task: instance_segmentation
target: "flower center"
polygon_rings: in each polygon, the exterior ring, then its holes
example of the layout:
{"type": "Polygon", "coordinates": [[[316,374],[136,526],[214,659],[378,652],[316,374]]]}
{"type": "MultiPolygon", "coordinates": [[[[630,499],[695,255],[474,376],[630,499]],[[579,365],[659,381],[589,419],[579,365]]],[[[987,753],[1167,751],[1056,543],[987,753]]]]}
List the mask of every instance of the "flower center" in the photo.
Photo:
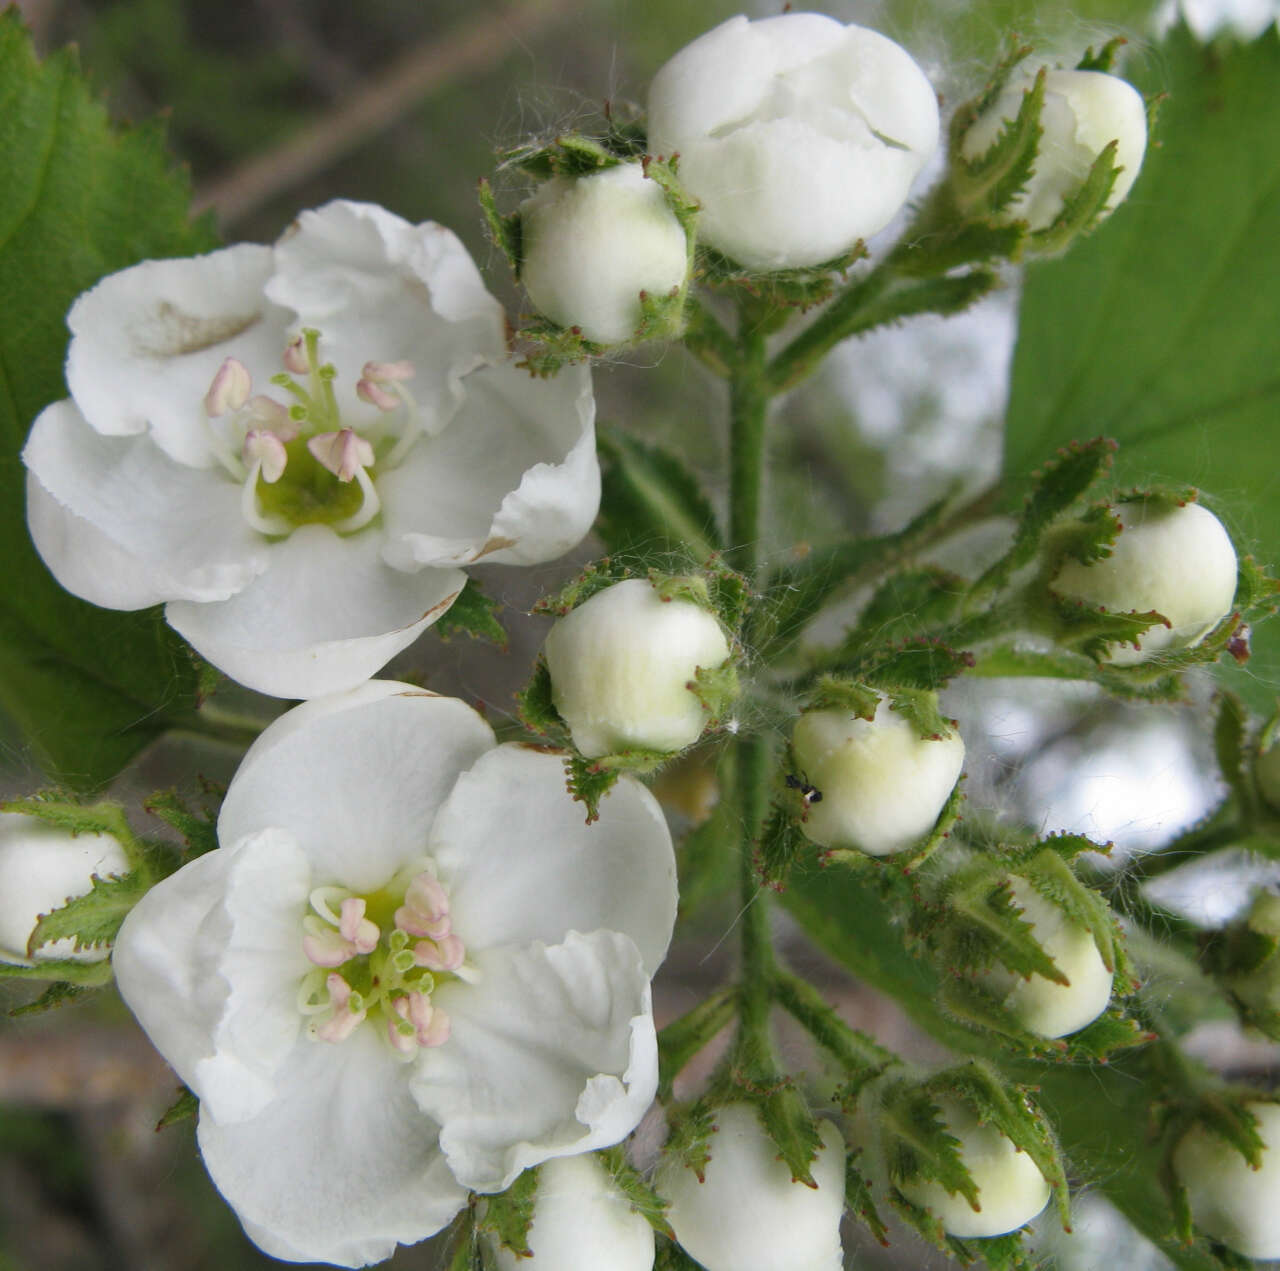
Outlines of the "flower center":
{"type": "Polygon", "coordinates": [[[363,897],[338,887],[319,887],[310,894],[310,911],[303,920],[303,950],[314,967],[300,982],[297,1007],[308,1020],[308,1037],[333,1044],[347,1039],[365,1019],[377,1019],[394,1051],[408,1060],[421,1048],[439,1046],[449,1039],[449,1017],[430,1001],[441,980],[466,977],[464,945],[452,929],[447,895],[429,866],[398,874],[382,891],[363,897]]]}
{"type": "Polygon", "coordinates": [[[398,466],[423,430],[419,410],[404,384],[416,373],[409,362],[366,362],[355,394],[375,409],[376,415],[355,427],[343,420],[334,392],[335,366],[319,360],[319,331],[307,328],[287,346],[281,359],[285,370],[269,379],[290,400],[286,403],[264,394],[254,395],[250,371],[234,357],[224,360],[202,402],[215,457],[242,487],[241,508],[247,522],[262,534],[280,538],[303,524],[326,524],[340,533],[353,533],[373,521],[382,509],[375,482],[376,473],[398,466]]]}

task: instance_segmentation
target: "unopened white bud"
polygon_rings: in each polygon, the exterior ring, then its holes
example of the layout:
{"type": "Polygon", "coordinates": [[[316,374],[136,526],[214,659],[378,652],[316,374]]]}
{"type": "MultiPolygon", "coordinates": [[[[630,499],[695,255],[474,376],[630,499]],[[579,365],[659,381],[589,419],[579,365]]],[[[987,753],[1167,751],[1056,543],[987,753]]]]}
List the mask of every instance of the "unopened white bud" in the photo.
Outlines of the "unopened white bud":
{"type": "Polygon", "coordinates": [[[27,945],[40,917],[91,891],[94,876],[107,877],[128,871],[128,860],[116,839],[108,834],[82,833],[75,836],[38,818],[16,813],[0,813],[0,962],[28,965],[53,959],[97,961],[108,955],[106,947],[76,950],[71,936],[38,946],[32,958],[27,956],[27,945]]]}
{"type": "Polygon", "coordinates": [[[948,1234],[961,1238],[989,1237],[1016,1230],[1032,1220],[1046,1206],[1052,1189],[1032,1159],[992,1124],[981,1124],[975,1110],[965,1102],[945,1097],[938,1100],[946,1132],[958,1140],[958,1153],[978,1190],[977,1211],[963,1194],[949,1192],[935,1180],[916,1180],[900,1183],[901,1192],[913,1203],[933,1213],[948,1234]]]}
{"type": "Polygon", "coordinates": [[[1062,984],[1037,974],[1025,979],[1000,966],[982,974],[987,987],[1003,997],[1004,1005],[1027,1031],[1045,1038],[1061,1038],[1086,1026],[1105,1010],[1111,998],[1113,973],[1106,968],[1091,932],[1041,895],[1028,881],[1018,878],[1010,880],[1014,903],[1022,910],[1021,919],[1031,926],[1033,937],[1070,983],[1062,984]]]}
{"type": "Polygon", "coordinates": [[[709,1142],[711,1157],[701,1183],[694,1172],[669,1158],[660,1168],[655,1181],[658,1192],[671,1203],[667,1216],[681,1246],[708,1271],[838,1271],[844,1265],[838,1231],[844,1204],[845,1149],[839,1130],[829,1121],[819,1122],[822,1145],[809,1169],[817,1188],[792,1180],[790,1168],[778,1159],[778,1149],[749,1105],[735,1104],[716,1110],[716,1130],[709,1142]]]}
{"type": "Polygon", "coordinates": [[[533,1218],[526,1241],[533,1257],[520,1257],[501,1245],[494,1249],[497,1271],[523,1271],[524,1267],[544,1271],[652,1271],[655,1255],[654,1230],[613,1183],[596,1155],[587,1154],[553,1159],[540,1166],[533,1218]]]}
{"type": "Polygon", "coordinates": [[[689,687],[698,669],[713,670],[723,665],[730,655],[729,643],[716,617],[698,605],[685,600],[664,600],[647,580],[629,579],[602,590],[555,624],[546,640],[545,650],[556,708],[569,727],[575,744],[584,757],[593,758],[634,748],[673,753],[697,741],[708,721],[708,711],[689,687]]]}
{"type": "Polygon", "coordinates": [[[1154,501],[1120,503],[1115,512],[1123,527],[1109,556],[1087,565],[1070,560],[1059,572],[1051,586],[1061,595],[1116,612],[1155,611],[1168,620],[1169,626],[1155,625],[1139,636],[1138,646],[1112,645],[1107,659],[1119,665],[1137,664],[1164,650],[1195,646],[1231,611],[1237,583],[1237,559],[1230,538],[1218,518],[1199,504],[1172,505],[1154,501]]]}
{"type": "Polygon", "coordinates": [[[900,45],[873,31],[812,13],[791,13],[752,22],[738,15],[695,40],[659,70],[651,86],[648,107],[650,152],[669,157],[678,152],[680,182],[702,205],[698,237],[749,269],[768,270],[818,265],[839,256],[887,225],[905,203],[910,187],[936,148],[939,128],[936,94],[922,71],[900,45]]]}
{"type": "Polygon", "coordinates": [[[641,321],[641,291],[657,299],[684,285],[688,264],[687,238],[658,183],[645,177],[640,163],[627,163],[578,178],[556,177],[545,182],[521,206],[521,278],[535,307],[560,326],[578,328],[586,339],[601,344],[618,344],[632,339],[641,321]]]}
{"type": "Polygon", "coordinates": [[[954,732],[937,739],[922,739],[913,723],[891,710],[888,700],[881,698],[873,720],[865,720],[842,708],[807,711],[797,722],[793,736],[793,754],[803,779],[822,797],[811,799],[801,829],[811,841],[823,847],[859,849],[876,857],[898,852],[915,845],[934,825],[961,773],[965,751],[963,740],[954,732]]]}
{"type": "Polygon", "coordinates": [[[1175,1174],[1186,1190],[1193,1221],[1203,1232],[1245,1256],[1257,1259],[1280,1259],[1280,1156],[1272,1148],[1280,1139],[1280,1106],[1257,1101],[1248,1107],[1258,1121],[1258,1133],[1267,1146],[1262,1154],[1260,1167],[1255,1171],[1241,1153],[1227,1140],[1198,1122],[1179,1141],[1172,1158],[1175,1174]]]}
{"type": "MultiPolygon", "coordinates": [[[[1118,142],[1114,163],[1120,168],[1104,208],[1107,215],[1126,197],[1139,173],[1147,142],[1146,107],[1141,95],[1126,81],[1104,72],[1077,70],[1047,70],[1044,101],[1040,119],[1043,130],[1033,172],[1021,193],[1000,213],[1003,218],[1026,220],[1032,230],[1044,229],[1056,219],[1065,204],[1082,186],[1099,155],[1112,140],[1118,142]]],[[[992,106],[968,129],[961,150],[966,159],[978,158],[993,144],[1006,121],[1016,118],[1031,80],[1019,79],[1007,87],[992,106]]]]}

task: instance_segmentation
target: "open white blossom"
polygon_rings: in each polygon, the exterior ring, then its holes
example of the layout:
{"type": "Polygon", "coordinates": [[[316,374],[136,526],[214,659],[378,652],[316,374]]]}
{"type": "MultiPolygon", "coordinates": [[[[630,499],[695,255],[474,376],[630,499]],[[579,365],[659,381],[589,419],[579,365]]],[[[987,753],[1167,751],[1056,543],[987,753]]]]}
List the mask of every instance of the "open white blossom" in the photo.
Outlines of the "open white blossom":
{"type": "Polygon", "coordinates": [[[149,892],[124,921],[114,962],[121,992],[156,1046],[200,1100],[198,1142],[208,1171],[254,1241],[276,1258],[367,1265],[442,1228],[466,1201],[467,1191],[500,1192],[530,1165],[614,1144],[635,1128],[657,1088],[657,1052],[648,981],[668,948],[677,891],[671,838],[657,804],[640,784],[624,779],[601,803],[599,821],[589,827],[565,789],[561,758],[516,744],[496,746],[489,726],[462,702],[377,680],[349,693],[305,703],[274,722],[250,748],[228,791],[218,822],[219,848],[193,861],[149,892]]]}
{"type": "Polygon", "coordinates": [[[26,948],[40,917],[91,891],[95,876],[103,878],[128,872],[129,862],[118,841],[109,834],[91,833],[72,834],[37,817],[16,813],[0,813],[0,956],[0,963],[28,965],[53,959],[96,961],[108,956],[107,946],[76,949],[72,936],[40,944],[29,957],[26,948]]]}
{"type": "Polygon", "coordinates": [[[905,50],[877,32],[814,13],[789,13],[752,22],[739,14],[684,47],[655,74],[648,100],[649,150],[658,156],[678,155],[681,184],[702,204],[698,237],[749,269],[768,270],[818,265],[837,257],[888,225],[906,201],[911,186],[938,145],[939,121],[936,95],[927,78],[905,50]]]}
{"type": "Polygon", "coordinates": [[[529,565],[559,556],[580,540],[593,520],[599,496],[590,377],[582,367],[539,382],[506,361],[504,313],[455,235],[437,224],[412,225],[376,206],[337,201],[301,217],[274,247],[243,244],[191,259],[149,261],[108,277],[78,299],[67,318],[72,334],[66,371],[71,396],[40,414],[26,447],[29,526],[40,554],[63,587],[104,608],[133,609],[165,602],[168,622],[214,665],[250,688],[282,697],[313,697],[361,684],[444,613],[465,583],[460,566],[478,560],[529,565]]]}

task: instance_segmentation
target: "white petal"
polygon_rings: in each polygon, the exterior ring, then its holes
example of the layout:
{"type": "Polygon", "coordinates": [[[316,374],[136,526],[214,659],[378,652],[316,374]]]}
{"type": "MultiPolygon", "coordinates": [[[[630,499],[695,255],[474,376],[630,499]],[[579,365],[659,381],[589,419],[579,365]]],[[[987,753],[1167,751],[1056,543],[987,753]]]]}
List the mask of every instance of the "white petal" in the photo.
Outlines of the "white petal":
{"type": "Polygon", "coordinates": [[[208,1173],[256,1243],[270,1255],[292,1261],[320,1261],[350,1268],[373,1264],[390,1256],[397,1243],[413,1243],[439,1231],[466,1202],[466,1191],[453,1180],[437,1146],[435,1126],[417,1109],[408,1091],[408,1071],[367,1023],[341,1044],[300,1040],[281,1070],[277,1098],[252,1120],[221,1126],[202,1113],[197,1137],[208,1173]]]}
{"type": "Polygon", "coordinates": [[[213,463],[203,412],[203,399],[224,359],[231,355],[262,378],[278,370],[289,315],[266,301],[262,291],[273,264],[270,248],[245,243],[196,258],[148,261],[104,278],[74,303],[67,320],[72,333],[66,368],[70,393],[94,429],[109,436],[150,432],[161,448],[179,463],[202,467],[213,463]]]}
{"type": "Polygon", "coordinates": [[[501,305],[485,288],[480,273],[456,235],[431,221],[416,226],[375,205],[337,200],[317,210],[303,213],[275,248],[276,273],[266,289],[271,300],[296,310],[300,324],[321,331],[320,354],[339,370],[335,388],[345,418],[354,422],[377,413],[359,403],[355,391],[365,361],[409,361],[417,371],[409,386],[431,433],[446,425],[463,394],[461,377],[485,361],[505,355],[505,316],[501,305]]]}
{"type": "Polygon", "coordinates": [[[257,1115],[276,1095],[276,1072],[295,1044],[302,1021],[296,1007],[298,984],[311,967],[302,952],[301,923],[311,886],[310,866],[295,840],[283,830],[267,830],[198,857],[150,890],[127,916],[116,941],[113,964],[120,993],[156,1047],[200,1099],[204,1118],[231,1123],[257,1115]]]}
{"type": "Polygon", "coordinates": [[[657,1054],[647,974],[631,939],[617,933],[600,931],[585,935],[571,933],[562,945],[486,951],[474,959],[482,977],[477,985],[457,982],[442,986],[432,997],[453,1021],[450,1041],[423,1054],[412,1072],[411,1089],[420,1107],[441,1123],[440,1144],[455,1176],[462,1185],[486,1192],[504,1190],[524,1168],[551,1158],[593,1150],[619,1141],[638,1125],[656,1090],[657,1054]]]}
{"type": "Polygon", "coordinates": [[[624,777],[601,803],[599,821],[586,825],[584,805],[573,800],[566,790],[562,757],[510,743],[488,753],[460,778],[432,827],[430,848],[449,896],[454,929],[469,950],[539,941],[556,945],[568,931],[606,929],[627,934],[640,949],[647,973],[652,974],[665,956],[674,922],[677,895],[675,863],[669,830],[655,798],[637,781],[624,777]]]}
{"type": "Polygon", "coordinates": [[[271,546],[268,570],[252,584],[226,601],[209,605],[178,601],[168,605],[165,618],[205,657],[237,682],[263,693],[286,698],[307,698],[352,688],[372,676],[444,613],[465,584],[465,576],[453,569],[424,569],[414,574],[391,569],[380,558],[381,538],[373,531],[343,537],[322,525],[305,525],[271,546]]]}
{"type": "Polygon", "coordinates": [[[270,825],[282,825],[295,835],[309,858],[317,884],[336,884],[361,892],[382,887],[400,868],[425,854],[430,823],[457,778],[494,744],[492,731],[477,713],[455,699],[443,698],[408,685],[382,681],[365,684],[353,692],[309,702],[290,711],[269,726],[247,752],[223,802],[217,830],[226,843],[270,825]]]}
{"type": "Polygon", "coordinates": [[[424,564],[466,563],[481,558],[495,563],[530,564],[556,558],[578,543],[589,529],[599,505],[600,481],[594,438],[594,404],[589,373],[584,366],[567,368],[551,380],[538,380],[509,363],[478,370],[465,380],[466,399],[450,426],[439,437],[421,440],[400,467],[380,478],[388,540],[384,555],[395,568],[412,569],[424,564]]]}
{"type": "Polygon", "coordinates": [[[124,608],[143,606],[110,603],[103,597],[145,594],[144,605],[172,599],[206,602],[223,600],[245,587],[266,568],[268,544],[246,524],[240,510],[240,488],[219,468],[193,468],[174,462],[148,437],[105,437],[94,431],[69,399],[48,406],[37,419],[22,455],[24,462],[48,495],[64,510],[59,518],[46,506],[35,509],[31,527],[40,553],[63,586],[97,603],[124,608]],[[102,560],[87,562],[75,558],[78,545],[101,543],[102,560]],[[133,562],[120,581],[98,574],[121,557],[133,562]],[[86,523],[84,528],[64,523],[68,514],[86,523]]]}

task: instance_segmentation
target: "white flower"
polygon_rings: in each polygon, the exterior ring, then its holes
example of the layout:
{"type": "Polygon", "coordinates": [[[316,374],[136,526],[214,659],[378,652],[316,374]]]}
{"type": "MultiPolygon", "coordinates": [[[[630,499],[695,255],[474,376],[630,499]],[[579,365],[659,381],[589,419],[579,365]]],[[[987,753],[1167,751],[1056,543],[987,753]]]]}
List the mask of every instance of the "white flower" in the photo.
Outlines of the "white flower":
{"type": "Polygon", "coordinates": [[[635,1211],[620,1190],[612,1183],[597,1156],[588,1154],[550,1160],[539,1168],[534,1214],[527,1238],[532,1258],[518,1257],[504,1246],[494,1248],[497,1271],[520,1271],[524,1268],[535,1268],[539,1271],[652,1271],[655,1255],[654,1229],[635,1211]]]}
{"type": "Polygon", "coordinates": [[[1052,1190],[1033,1160],[992,1124],[982,1124],[970,1104],[946,1096],[938,1101],[946,1131],[959,1141],[957,1151],[978,1189],[978,1210],[961,1193],[949,1193],[940,1182],[929,1180],[904,1181],[899,1188],[912,1203],[930,1211],[948,1234],[961,1238],[988,1237],[1011,1232],[1031,1221],[1045,1206],[1052,1190]]]}
{"type": "Polygon", "coordinates": [[[128,859],[116,839],[108,834],[82,833],[75,836],[36,817],[15,813],[0,814],[0,962],[24,965],[54,959],[97,961],[108,956],[107,947],[76,950],[71,936],[42,944],[28,958],[27,945],[40,917],[91,891],[94,877],[107,877],[128,872],[128,859]]]}
{"type": "Polygon", "coordinates": [[[819,1122],[822,1145],[810,1169],[816,1188],[792,1180],[790,1169],[778,1159],[778,1148],[762,1127],[752,1107],[734,1103],[716,1110],[716,1130],[709,1143],[711,1154],[702,1183],[692,1171],[669,1159],[660,1167],[655,1183],[660,1194],[670,1202],[667,1217],[681,1246],[708,1271],[839,1271],[843,1265],[839,1229],[844,1206],[845,1155],[840,1131],[829,1120],[819,1122]]]}
{"type": "Polygon", "coordinates": [[[218,822],[219,846],[152,889],[126,919],[115,948],[115,969],[122,994],[158,1049],[200,1099],[198,1138],[206,1167],[254,1241],[277,1258],[364,1266],[440,1229],[466,1200],[467,1191],[503,1191],[528,1165],[613,1144],[635,1128],[655,1092],[658,1063],[648,981],[666,951],[675,915],[675,869],[670,837],[656,802],[639,784],[625,780],[602,802],[599,822],[589,827],[564,788],[561,758],[519,745],[496,746],[489,726],[465,704],[398,684],[374,681],[351,693],[305,703],[274,722],[250,748],[228,791],[218,822]]]}
{"type": "Polygon", "coordinates": [[[1036,974],[1025,979],[1002,967],[992,968],[981,976],[987,987],[1003,997],[1004,1004],[1027,1030],[1044,1038],[1057,1038],[1073,1033],[1090,1023],[1107,1008],[1111,996],[1113,973],[1107,970],[1091,932],[1045,898],[1028,882],[1018,877],[1010,880],[1014,903],[1021,911],[1021,920],[1031,925],[1033,937],[1070,983],[1062,984],[1036,974]]]}
{"type": "Polygon", "coordinates": [[[465,582],[459,566],[477,560],[528,564],[559,556],[581,538],[594,518],[599,490],[589,376],[580,368],[537,382],[505,361],[504,314],[454,234],[433,223],[414,226],[372,205],[338,202],[305,214],[274,248],[243,244],[193,259],[150,261],[104,279],[72,306],[67,374],[71,397],[44,410],[26,446],[29,523],[37,548],[62,586],[105,608],[134,609],[167,601],[166,618],[209,661],[250,688],[282,697],[308,697],[355,686],[375,672],[445,611],[465,582]]]}
{"type": "Polygon", "coordinates": [[[1052,585],[1057,593],[1117,612],[1158,612],[1169,625],[1156,624],[1141,635],[1136,646],[1115,644],[1108,651],[1108,661],[1122,665],[1137,664],[1164,650],[1195,646],[1231,611],[1237,583],[1237,559],[1230,538],[1219,520],[1196,502],[1172,506],[1161,503],[1124,502],[1114,509],[1122,527],[1110,555],[1087,565],[1071,560],[1059,571],[1052,585]]]}
{"type": "Polygon", "coordinates": [[[682,600],[664,600],[647,580],[629,579],[605,588],[556,623],[548,635],[545,650],[556,708],[569,727],[575,744],[585,757],[594,758],[635,747],[665,752],[679,751],[697,740],[707,723],[708,711],[688,687],[698,669],[713,670],[724,664],[731,651],[718,619],[697,604],[682,600]]]}
{"type": "Polygon", "coordinates": [[[556,177],[542,184],[520,207],[521,241],[521,279],[535,307],[563,328],[577,327],[586,339],[603,345],[631,341],[641,320],[641,291],[657,299],[683,287],[688,269],[688,248],[685,233],[656,181],[646,179],[640,164],[628,162],[579,178],[556,177]]]}
{"type": "Polygon", "coordinates": [[[660,156],[680,155],[678,174],[683,186],[702,203],[699,238],[746,267],[761,271],[818,265],[845,253],[887,225],[905,203],[912,183],[937,147],[939,124],[936,94],[921,70],[900,46],[874,31],[810,13],[791,13],[752,22],[740,15],[723,23],[678,52],[654,77],[648,101],[649,151],[660,156]]]}
{"type": "Polygon", "coordinates": [[[824,709],[805,712],[796,723],[793,736],[793,754],[803,780],[822,796],[811,798],[801,828],[808,839],[825,848],[856,848],[876,857],[898,852],[914,845],[932,828],[958,780],[964,761],[964,743],[956,732],[936,739],[922,739],[917,728],[881,698],[872,721],[859,718],[847,710],[824,709]]]}
{"type": "Polygon", "coordinates": [[[1186,1189],[1193,1221],[1203,1232],[1245,1256],[1262,1260],[1280,1258],[1280,1157],[1272,1148],[1280,1139],[1280,1105],[1256,1101],[1248,1106],[1258,1121],[1258,1132],[1265,1145],[1259,1169],[1253,1169],[1243,1155],[1229,1141],[1198,1122],[1179,1141],[1173,1156],[1174,1173],[1186,1189]]]}
{"type": "MultiPolygon", "coordinates": [[[[1141,96],[1128,82],[1105,72],[1049,69],[1046,73],[1044,102],[1040,119],[1043,130],[1032,174],[1023,191],[1001,212],[1002,217],[1026,220],[1032,230],[1044,229],[1056,219],[1067,200],[1080,189],[1101,151],[1113,140],[1118,141],[1115,164],[1120,168],[1104,209],[1109,214],[1127,196],[1141,169],[1147,141],[1146,106],[1141,96]]],[[[965,158],[976,159],[994,143],[1005,121],[1016,117],[1031,81],[1018,77],[967,131],[961,149],[965,158]]]]}

